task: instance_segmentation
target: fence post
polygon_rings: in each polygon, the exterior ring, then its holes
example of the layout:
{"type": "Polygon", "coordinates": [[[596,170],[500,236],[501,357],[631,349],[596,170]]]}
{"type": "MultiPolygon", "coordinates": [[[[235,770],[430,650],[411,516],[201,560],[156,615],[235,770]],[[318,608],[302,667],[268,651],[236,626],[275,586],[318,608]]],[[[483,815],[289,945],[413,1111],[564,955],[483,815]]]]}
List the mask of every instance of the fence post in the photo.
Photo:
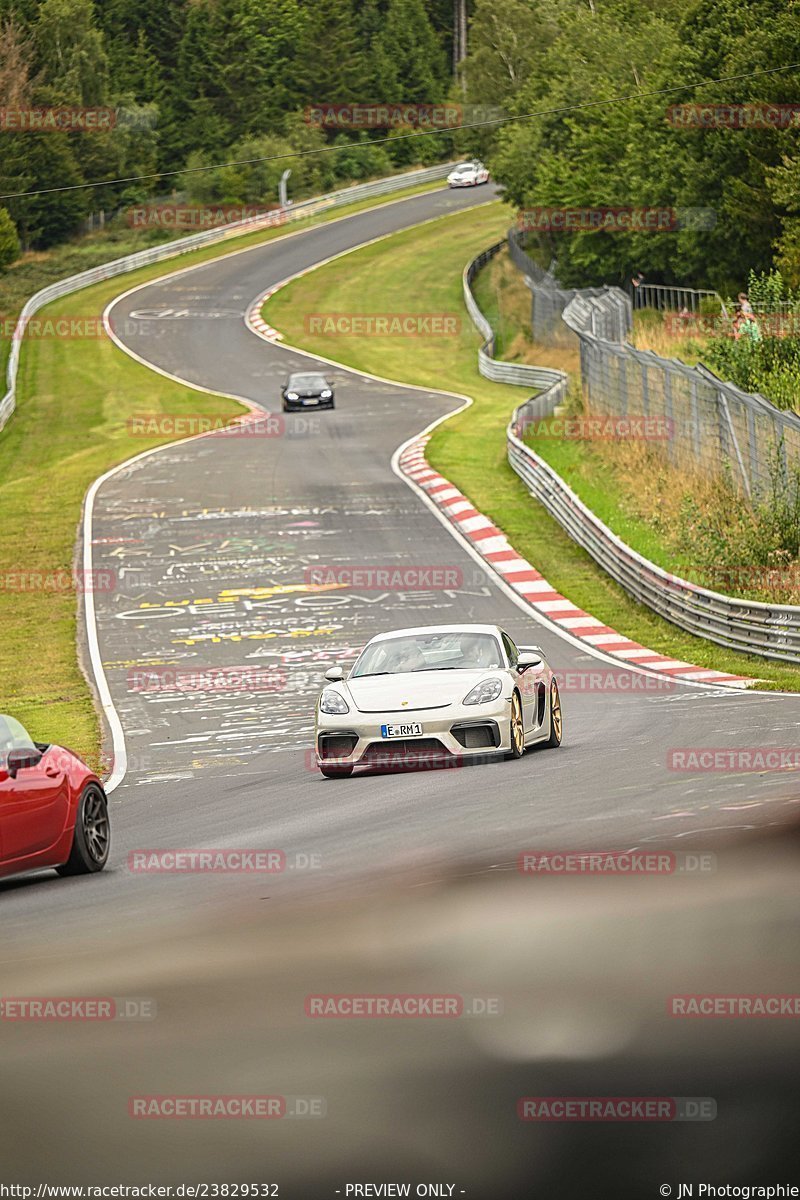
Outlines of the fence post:
{"type": "Polygon", "coordinates": [[[624,351],[617,354],[618,372],[617,384],[618,386],[618,403],[621,416],[628,416],[627,372],[627,363],[624,351]]]}
{"type": "Polygon", "coordinates": [[[754,413],[749,404],[746,408],[747,418],[748,444],[748,452],[750,467],[750,471],[751,487],[754,492],[758,490],[760,482],[760,475],[759,462],[757,450],[757,436],[754,413]]]}
{"type": "Polygon", "coordinates": [[[717,393],[719,409],[724,418],[738,465],[746,494],[750,499],[751,495],[750,484],[741,453],[726,396],[723,390],[719,389],[717,393]]]}
{"type": "Polygon", "coordinates": [[[664,402],[665,417],[670,435],[668,439],[668,451],[670,459],[674,461],[676,454],[676,433],[673,412],[673,404],[671,384],[671,370],[669,364],[666,362],[663,372],[663,380],[664,402]]]}
{"type": "Polygon", "coordinates": [[[582,395],[584,405],[591,408],[591,377],[593,368],[591,347],[584,339],[580,339],[580,361],[581,373],[582,395]]]}
{"type": "Polygon", "coordinates": [[[692,432],[692,440],[694,456],[698,463],[702,462],[701,442],[700,437],[699,414],[697,387],[697,380],[692,376],[691,385],[691,400],[692,422],[693,427],[692,432]]]}

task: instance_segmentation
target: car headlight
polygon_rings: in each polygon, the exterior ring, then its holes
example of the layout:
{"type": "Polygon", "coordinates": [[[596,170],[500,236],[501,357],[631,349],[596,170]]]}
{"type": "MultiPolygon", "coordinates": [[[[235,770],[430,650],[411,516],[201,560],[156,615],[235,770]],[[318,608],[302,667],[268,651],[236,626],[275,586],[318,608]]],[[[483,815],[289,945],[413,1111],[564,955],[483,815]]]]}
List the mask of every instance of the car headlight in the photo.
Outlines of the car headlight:
{"type": "Polygon", "coordinates": [[[500,695],[502,691],[502,680],[498,678],[487,679],[476,685],[463,700],[463,704],[468,705],[473,705],[484,704],[497,699],[500,695]]]}
{"type": "Polygon", "coordinates": [[[350,711],[348,705],[340,693],[332,689],[325,689],[322,694],[319,705],[320,711],[327,714],[339,715],[348,713],[350,711]]]}
{"type": "Polygon", "coordinates": [[[300,396],[295,392],[290,391],[286,393],[286,398],[289,400],[297,400],[300,396]]]}
{"type": "Polygon", "coordinates": [[[332,391],[328,389],[321,391],[321,398],[326,399],[332,397],[332,391]]]}

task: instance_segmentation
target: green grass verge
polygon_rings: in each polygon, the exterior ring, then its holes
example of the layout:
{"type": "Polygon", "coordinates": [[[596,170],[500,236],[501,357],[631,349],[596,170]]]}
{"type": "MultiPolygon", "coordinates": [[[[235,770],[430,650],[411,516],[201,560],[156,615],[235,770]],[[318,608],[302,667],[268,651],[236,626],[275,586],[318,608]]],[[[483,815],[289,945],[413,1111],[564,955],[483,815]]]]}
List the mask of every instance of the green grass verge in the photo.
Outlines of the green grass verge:
{"type": "MultiPolygon", "coordinates": [[[[76,239],[47,251],[28,253],[0,275],[0,329],[13,326],[24,304],[29,297],[50,284],[107,262],[157,245],[191,236],[189,231],[182,237],[167,229],[152,228],[136,230],[129,227],[122,218],[117,218],[102,230],[76,239]]],[[[288,230],[300,229],[399,198],[404,198],[440,187],[441,183],[414,185],[376,200],[363,200],[318,216],[306,218],[267,235],[278,236],[288,230]]],[[[0,367],[3,379],[11,344],[10,337],[0,333],[0,367]]],[[[264,239],[264,234],[255,233],[235,239],[236,247],[264,239]]],[[[0,394],[4,394],[6,386],[1,386],[0,394]]],[[[219,253],[219,243],[213,253],[219,253]]]]}
{"type": "MultiPolygon", "coordinates": [[[[168,437],[131,437],[126,420],[135,413],[234,415],[243,411],[240,404],[182,386],[139,364],[105,338],[31,340],[23,346],[18,384],[17,410],[0,435],[0,712],[10,712],[27,725],[34,738],[66,744],[94,762],[100,755],[100,727],[91,692],[76,661],[77,599],[74,590],[32,586],[19,577],[39,574],[52,580],[71,570],[83,499],[90,483],[111,467],[148,448],[174,440],[168,437]]],[[[123,291],[169,272],[284,235],[288,230],[279,228],[202,249],[96,285],[46,307],[42,316],[99,317],[108,303],[123,291]]],[[[365,201],[293,225],[290,231],[376,205],[365,201]]],[[[383,199],[382,204],[429,188],[412,187],[383,199]]]]}
{"type": "Polygon", "coordinates": [[[461,273],[467,260],[502,235],[509,222],[509,211],[498,202],[405,231],[345,256],[298,279],[277,293],[264,307],[266,319],[285,334],[287,342],[359,369],[422,386],[462,392],[473,397],[473,406],[438,429],[427,448],[430,464],[453,482],[504,531],[518,551],[538,568],[558,590],[584,609],[631,638],[669,656],[707,667],[760,679],[762,687],[800,690],[800,671],[735,653],[684,633],[636,603],[604,574],[530,495],[506,461],[505,428],[512,408],[525,394],[519,389],[488,382],[478,374],[476,352],[481,339],[470,325],[461,300],[461,273]],[[349,337],[333,334],[308,334],[303,326],[305,313],[406,313],[410,311],[460,313],[463,322],[458,337],[349,337]]]}

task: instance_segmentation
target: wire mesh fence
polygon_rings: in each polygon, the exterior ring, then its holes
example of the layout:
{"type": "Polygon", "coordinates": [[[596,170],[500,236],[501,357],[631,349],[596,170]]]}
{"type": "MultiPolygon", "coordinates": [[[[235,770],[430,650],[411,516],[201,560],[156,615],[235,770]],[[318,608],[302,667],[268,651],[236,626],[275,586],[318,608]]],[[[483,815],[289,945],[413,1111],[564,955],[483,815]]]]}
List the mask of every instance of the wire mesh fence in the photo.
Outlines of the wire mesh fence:
{"type": "Polygon", "coordinates": [[[776,471],[800,470],[800,417],[792,411],[780,410],[762,395],[748,393],[718,378],[709,369],[634,348],[628,340],[632,327],[632,300],[620,288],[564,289],[559,286],[552,267],[546,271],[526,253],[519,230],[512,228],[507,236],[511,258],[521,270],[532,293],[532,325],[534,340],[545,345],[579,345],[582,388],[586,404],[594,411],[622,417],[642,416],[661,420],[667,432],[664,443],[668,457],[677,465],[687,465],[711,474],[725,474],[750,497],[768,487],[776,471]]]}

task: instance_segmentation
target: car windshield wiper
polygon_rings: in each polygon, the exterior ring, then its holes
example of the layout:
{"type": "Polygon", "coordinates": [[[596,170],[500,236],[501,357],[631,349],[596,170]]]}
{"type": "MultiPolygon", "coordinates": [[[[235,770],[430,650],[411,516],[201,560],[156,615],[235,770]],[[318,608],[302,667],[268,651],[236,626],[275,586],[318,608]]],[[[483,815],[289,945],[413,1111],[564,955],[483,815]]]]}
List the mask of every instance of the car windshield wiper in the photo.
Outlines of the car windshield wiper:
{"type": "Polygon", "coordinates": [[[490,666],[482,666],[471,664],[466,664],[459,666],[426,667],[421,670],[426,671],[435,670],[442,671],[465,670],[482,670],[499,669],[497,663],[490,666]]]}

